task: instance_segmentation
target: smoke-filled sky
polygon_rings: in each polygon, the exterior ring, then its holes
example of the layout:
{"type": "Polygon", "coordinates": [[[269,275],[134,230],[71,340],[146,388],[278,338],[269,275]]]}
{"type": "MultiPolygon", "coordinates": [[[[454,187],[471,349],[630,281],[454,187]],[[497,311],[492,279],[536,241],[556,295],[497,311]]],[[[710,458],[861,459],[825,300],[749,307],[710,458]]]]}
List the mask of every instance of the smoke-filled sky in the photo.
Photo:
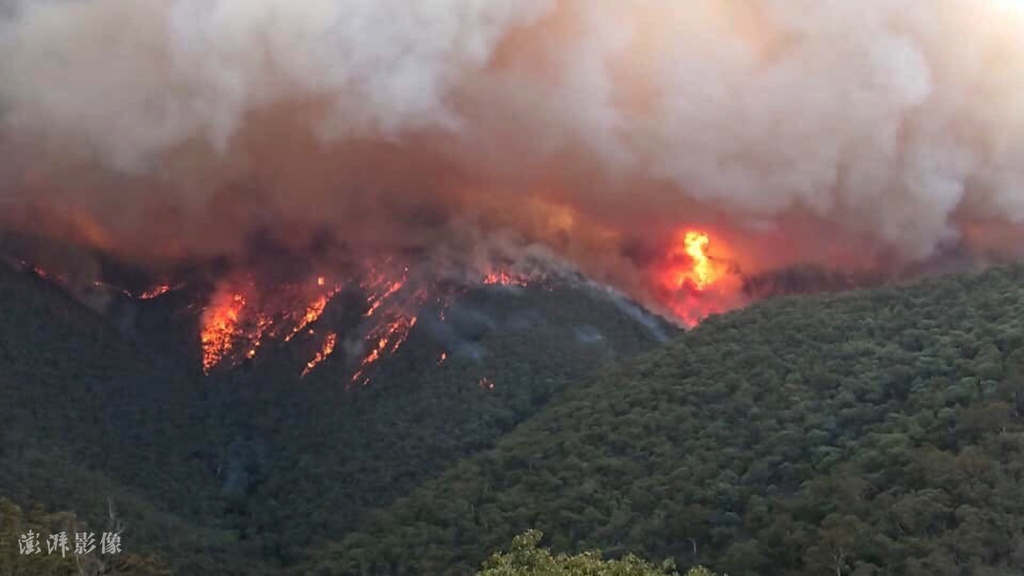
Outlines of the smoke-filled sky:
{"type": "Polygon", "coordinates": [[[9,227],[67,233],[67,226],[94,244],[138,257],[231,253],[256,229],[297,244],[324,232],[356,249],[385,251],[409,246],[426,247],[429,258],[475,258],[496,247],[539,246],[635,293],[640,256],[678,227],[705,228],[746,271],[805,260],[845,265],[921,261],[954,244],[1016,253],[1017,226],[1024,218],[1024,3],[1013,0],[94,0],[0,0],[0,213],[9,227]]]}

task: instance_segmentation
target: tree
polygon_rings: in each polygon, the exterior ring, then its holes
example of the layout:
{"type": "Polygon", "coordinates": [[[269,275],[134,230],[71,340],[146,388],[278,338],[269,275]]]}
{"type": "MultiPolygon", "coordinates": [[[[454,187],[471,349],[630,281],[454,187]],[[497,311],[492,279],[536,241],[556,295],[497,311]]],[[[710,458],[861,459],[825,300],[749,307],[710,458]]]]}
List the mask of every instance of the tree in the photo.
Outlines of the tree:
{"type": "MultiPolygon", "coordinates": [[[[494,554],[485,564],[480,576],[531,576],[535,575],[560,576],[678,576],[673,561],[667,560],[659,567],[630,554],[618,560],[604,560],[598,551],[590,551],[571,556],[563,554],[552,555],[550,551],[539,546],[543,534],[536,530],[531,530],[514,538],[508,552],[494,554]]],[[[695,567],[686,573],[686,576],[715,576],[704,567],[695,567]]]]}
{"type": "Polygon", "coordinates": [[[819,533],[819,543],[809,548],[807,552],[808,566],[821,573],[830,573],[836,576],[842,576],[847,573],[849,567],[854,564],[858,550],[864,546],[864,541],[869,537],[871,530],[856,517],[851,515],[831,514],[823,522],[819,533]]]}

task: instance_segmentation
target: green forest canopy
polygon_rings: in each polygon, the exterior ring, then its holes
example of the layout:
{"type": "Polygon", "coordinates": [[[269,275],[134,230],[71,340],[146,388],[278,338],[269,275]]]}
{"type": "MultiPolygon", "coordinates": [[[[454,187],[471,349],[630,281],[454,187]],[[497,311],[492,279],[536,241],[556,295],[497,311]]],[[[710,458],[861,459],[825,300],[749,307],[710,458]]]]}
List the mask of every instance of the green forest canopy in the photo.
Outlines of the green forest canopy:
{"type": "Polygon", "coordinates": [[[827,297],[780,299],[712,319],[668,345],[572,389],[543,412],[504,437],[495,449],[471,458],[373,517],[356,533],[323,551],[314,564],[342,574],[468,573],[492,548],[534,526],[549,534],[555,551],[600,548],[613,555],[631,551],[647,558],[672,557],[681,567],[700,563],[733,576],[752,574],[1019,574],[1024,564],[1024,363],[1024,287],[1021,267],[927,280],[906,288],[890,287],[827,297]]]}
{"type": "Polygon", "coordinates": [[[0,433],[0,494],[22,505],[35,498],[52,510],[77,510],[94,525],[104,517],[107,495],[115,494],[140,555],[154,553],[179,573],[470,574],[532,527],[547,534],[551,554],[531,543],[519,548],[560,561],[601,549],[609,564],[666,558],[685,569],[699,565],[730,575],[1017,575],[1024,563],[1024,268],[1008,267],[835,296],[783,298],[714,318],[654,351],[591,371],[613,357],[564,347],[564,335],[581,323],[611,330],[611,308],[566,296],[566,316],[539,293],[519,305],[551,307],[536,340],[498,331],[484,338],[490,347],[504,351],[486,369],[503,394],[482,393],[471,363],[434,370],[433,354],[415,347],[382,372],[370,392],[348,401],[325,371],[304,387],[258,379],[201,382],[53,294],[0,277],[0,302],[15,302],[0,320],[0,433]],[[218,465],[237,450],[250,483],[240,492],[225,491],[218,465]],[[338,414],[367,415],[356,425],[333,420],[338,414]]]}

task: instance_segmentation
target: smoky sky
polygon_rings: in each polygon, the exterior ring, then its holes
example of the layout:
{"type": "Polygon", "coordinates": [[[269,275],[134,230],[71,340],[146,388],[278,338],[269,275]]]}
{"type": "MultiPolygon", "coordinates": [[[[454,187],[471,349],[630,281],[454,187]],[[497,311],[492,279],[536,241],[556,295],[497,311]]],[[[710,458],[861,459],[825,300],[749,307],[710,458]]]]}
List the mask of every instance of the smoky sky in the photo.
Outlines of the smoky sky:
{"type": "Polygon", "coordinates": [[[432,0],[25,0],[0,3],[0,219],[6,227],[51,230],[141,257],[228,253],[243,246],[253,230],[274,230],[279,240],[301,243],[326,230],[349,245],[374,254],[416,245],[437,261],[487,259],[524,248],[548,252],[638,295],[637,263],[622,246],[656,244],[674,227],[696,225],[710,228],[746,269],[803,261],[867,264],[882,257],[908,263],[925,260],[949,244],[1013,250],[1024,215],[1024,105],[1024,10],[1017,1],[951,0],[432,0]]]}

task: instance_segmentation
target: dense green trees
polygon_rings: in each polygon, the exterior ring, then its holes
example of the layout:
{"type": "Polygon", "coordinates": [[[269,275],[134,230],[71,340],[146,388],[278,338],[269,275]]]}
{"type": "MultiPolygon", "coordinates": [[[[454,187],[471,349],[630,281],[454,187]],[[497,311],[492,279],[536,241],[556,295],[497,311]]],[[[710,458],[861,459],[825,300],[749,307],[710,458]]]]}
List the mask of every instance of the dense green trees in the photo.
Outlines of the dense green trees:
{"type": "Polygon", "coordinates": [[[658,570],[631,557],[670,558],[682,568],[700,565],[734,576],[753,574],[922,575],[1019,575],[1024,561],[1024,273],[1015,267],[828,297],[779,299],[713,319],[649,354],[612,363],[654,346],[656,334],[611,302],[571,289],[478,292],[466,296],[473,328],[456,343],[469,351],[437,366],[438,335],[415,330],[403,350],[376,369],[370,387],[345,391],[349,368],[340,356],[300,383],[287,349],[268,351],[262,362],[203,380],[138,334],[127,336],[109,321],[42,287],[0,269],[0,484],[0,493],[27,509],[73,510],[91,525],[102,525],[110,496],[131,528],[124,544],[132,553],[160,555],[176,573],[474,574],[489,555],[515,541],[514,549],[493,558],[484,570],[513,570],[535,560],[565,570],[658,570]],[[514,538],[534,526],[548,535],[551,552],[538,548],[535,535],[514,538]],[[600,548],[609,561],[580,552],[600,548]]]}
{"type": "Polygon", "coordinates": [[[633,552],[652,558],[671,556],[682,566],[701,563],[728,574],[1018,574],[1024,565],[1024,424],[1020,411],[1024,304],[1021,268],[930,280],[908,288],[887,288],[826,298],[785,298],[711,320],[661,350],[625,364],[588,385],[573,388],[560,401],[504,438],[495,449],[467,461],[374,517],[361,530],[324,552],[318,564],[341,573],[471,572],[478,561],[516,533],[535,525],[549,535],[556,551],[602,548],[610,553],[633,552]]]}
{"type": "MultiPolygon", "coordinates": [[[[298,563],[306,546],[342,536],[359,527],[367,510],[388,504],[467,456],[489,447],[568,386],[603,364],[657,345],[657,331],[638,322],[609,299],[570,287],[543,286],[527,289],[491,288],[465,294],[449,314],[449,323],[462,322],[471,328],[451,335],[425,317],[400,352],[372,371],[373,385],[346,391],[351,367],[341,353],[301,382],[297,378],[302,361],[287,348],[267,349],[256,364],[206,378],[199,377],[194,357],[176,355],[176,349],[192,350],[196,342],[170,347],[166,341],[189,310],[182,302],[148,301],[138,305],[136,328],[128,330],[67,298],[53,285],[0,268],[0,421],[0,493],[23,505],[73,510],[92,522],[102,521],[107,497],[114,498],[131,527],[126,545],[137,551],[161,551],[182,573],[254,573],[256,563],[271,568],[298,563]],[[483,376],[495,383],[494,389],[479,386],[483,376]],[[439,352],[448,351],[448,361],[438,366],[439,352]]],[[[330,309],[324,318],[344,326],[346,310],[330,309]]]]}
{"type": "Polygon", "coordinates": [[[236,534],[220,527],[221,506],[218,480],[195,454],[213,451],[225,430],[208,424],[202,383],[190,379],[186,371],[136,339],[127,337],[102,317],[65,296],[58,288],[0,267],[0,494],[26,509],[72,510],[83,523],[102,527],[108,518],[108,498],[112,499],[128,528],[123,540],[126,551],[138,554],[158,553],[179,570],[195,573],[247,573],[255,555],[240,545],[236,534]]]}
{"type": "Polygon", "coordinates": [[[446,311],[446,324],[439,323],[437,310],[424,311],[419,322],[424,329],[412,332],[400,351],[369,372],[370,386],[348,389],[350,367],[339,354],[299,383],[294,380],[298,370],[281,373],[280,367],[292,367],[271,357],[244,374],[227,374],[225,388],[239,395],[227,406],[249,443],[263,447],[254,467],[259,477],[232,508],[245,537],[259,541],[266,555],[275,556],[284,564],[295,563],[304,549],[358,530],[372,509],[384,507],[455,465],[461,459],[492,447],[504,435],[545,407],[552,398],[607,363],[654,348],[659,342],[650,328],[636,321],[606,297],[573,286],[547,285],[524,288],[492,287],[466,293],[446,311]],[[443,365],[437,362],[442,350],[449,354],[443,365]],[[483,377],[494,386],[480,386],[483,377]],[[447,331],[454,324],[459,333],[447,331]]]}

